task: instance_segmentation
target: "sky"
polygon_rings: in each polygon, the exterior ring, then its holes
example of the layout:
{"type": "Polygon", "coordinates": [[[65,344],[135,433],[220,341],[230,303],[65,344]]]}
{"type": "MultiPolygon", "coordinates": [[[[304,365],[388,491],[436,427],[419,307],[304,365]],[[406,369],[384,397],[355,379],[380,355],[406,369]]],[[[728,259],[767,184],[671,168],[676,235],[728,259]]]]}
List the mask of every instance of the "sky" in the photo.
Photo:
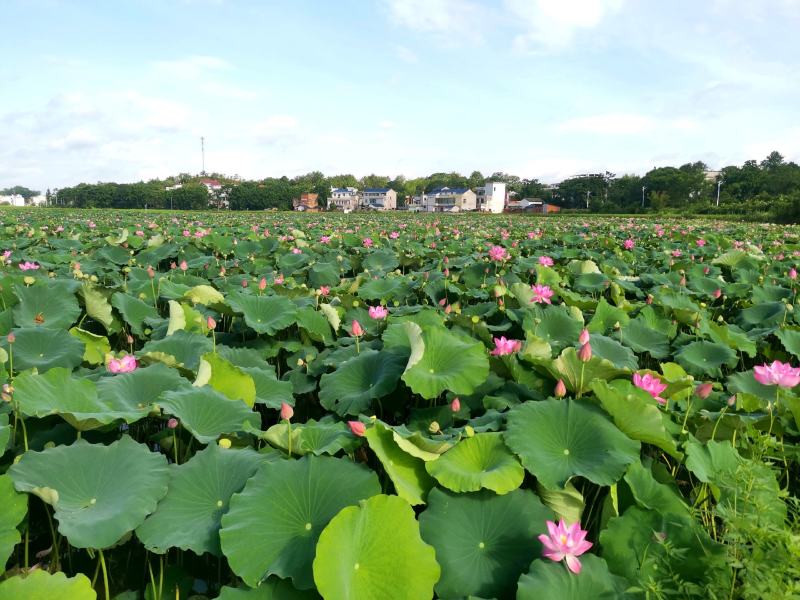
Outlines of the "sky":
{"type": "Polygon", "coordinates": [[[502,171],[550,183],[583,172],[643,173],[652,168],[702,160],[713,168],[765,157],[772,149],[800,162],[800,0],[157,0],[2,0],[4,26],[0,44],[0,188],[21,184],[39,190],[96,181],[130,182],[201,170],[200,137],[205,137],[205,170],[250,178],[303,174],[310,171],[416,177],[439,171],[502,171]]]}

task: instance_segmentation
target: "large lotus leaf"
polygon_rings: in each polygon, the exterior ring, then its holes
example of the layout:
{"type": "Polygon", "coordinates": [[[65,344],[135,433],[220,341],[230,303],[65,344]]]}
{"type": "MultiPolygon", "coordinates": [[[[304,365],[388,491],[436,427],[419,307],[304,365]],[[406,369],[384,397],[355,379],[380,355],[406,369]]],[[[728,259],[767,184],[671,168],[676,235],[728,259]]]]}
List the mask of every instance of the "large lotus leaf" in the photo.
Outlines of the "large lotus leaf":
{"type": "Polygon", "coordinates": [[[30,286],[17,286],[16,293],[20,302],[13,308],[14,322],[19,327],[40,327],[58,329],[67,329],[75,322],[81,313],[81,310],[75,295],[63,286],[59,285],[46,285],[42,283],[30,286]]]}
{"type": "Polygon", "coordinates": [[[220,393],[232,400],[242,400],[249,408],[255,404],[256,394],[256,386],[252,377],[247,373],[216,353],[205,353],[200,362],[197,379],[193,385],[199,387],[207,384],[220,393]]]}
{"type": "Polygon", "coordinates": [[[373,252],[366,258],[364,260],[362,264],[364,268],[373,271],[389,272],[395,269],[399,266],[397,255],[394,251],[387,249],[373,252]]]}
{"type": "Polygon", "coordinates": [[[220,535],[223,551],[233,571],[253,588],[271,574],[284,578],[291,577],[296,587],[306,589],[313,587],[312,563],[320,534],[332,518],[343,508],[380,493],[381,488],[375,473],[346,459],[308,455],[298,460],[280,461],[264,465],[247,483],[242,491],[231,499],[229,511],[223,516],[220,535]]]}
{"type": "Polygon", "coordinates": [[[193,287],[184,294],[184,297],[190,300],[193,304],[214,305],[224,304],[225,297],[216,289],[209,285],[203,284],[193,287]]]}
{"type": "Polygon", "coordinates": [[[360,354],[342,364],[333,373],[322,375],[320,382],[320,402],[323,407],[340,415],[356,415],[368,411],[374,399],[381,398],[394,390],[406,365],[406,357],[392,352],[381,352],[373,350],[363,350],[360,354]]]}
{"type": "Polygon", "coordinates": [[[304,307],[298,310],[297,317],[298,326],[314,341],[322,342],[326,345],[333,344],[333,337],[329,321],[323,313],[311,307],[304,307]]]}
{"type": "Polygon", "coordinates": [[[701,331],[705,334],[710,336],[713,341],[726,345],[734,350],[740,351],[751,357],[755,356],[757,352],[757,348],[755,343],[746,333],[736,326],[731,324],[718,324],[706,321],[701,324],[701,331]]]}
{"type": "Polygon", "coordinates": [[[301,591],[294,588],[289,580],[285,580],[274,577],[270,577],[256,588],[233,588],[224,586],[221,590],[217,600],[317,600],[321,597],[313,590],[307,590],[301,591]]]}
{"type": "Polygon", "coordinates": [[[668,559],[670,570],[697,585],[722,584],[731,577],[726,565],[724,546],[712,541],[704,529],[688,516],[671,513],[663,514],[655,510],[645,510],[632,506],[622,516],[611,518],[606,527],[600,534],[602,554],[612,572],[633,581],[646,581],[657,576],[664,561],[668,559]],[[667,540],[670,546],[669,551],[659,539],[667,540]]]}
{"type": "Polygon", "coordinates": [[[410,286],[406,279],[399,277],[384,278],[374,279],[362,285],[358,290],[358,295],[367,300],[402,300],[409,294],[410,286]]]}
{"type": "Polygon", "coordinates": [[[242,402],[230,399],[208,386],[183,390],[165,392],[159,403],[165,412],[178,418],[183,426],[200,442],[206,444],[212,442],[224,433],[244,432],[246,423],[255,428],[260,427],[260,416],[242,402]]]}
{"type": "Polygon", "coordinates": [[[0,600],[96,600],[97,596],[89,579],[80,572],[73,577],[67,577],[62,571],[52,574],[42,569],[29,572],[26,576],[17,575],[0,583],[0,600]]]}
{"type": "Polygon", "coordinates": [[[423,328],[422,337],[425,346],[422,355],[416,363],[410,360],[402,378],[412,391],[427,399],[434,399],[446,390],[459,394],[469,395],[475,388],[485,381],[489,370],[489,362],[485,348],[480,342],[468,340],[446,329],[437,327],[423,328]]]}
{"type": "Polygon", "coordinates": [[[86,282],[81,287],[80,292],[83,298],[86,312],[89,317],[102,324],[109,334],[120,330],[119,321],[113,316],[112,306],[109,302],[104,292],[90,283],[86,282]]]}
{"type": "Polygon", "coordinates": [[[86,331],[77,327],[73,327],[68,332],[83,343],[85,347],[83,356],[83,360],[92,365],[99,365],[104,363],[106,355],[111,352],[111,347],[107,337],[86,331]]]}
{"type": "Polygon", "coordinates": [[[50,415],[59,415],[73,427],[80,431],[95,429],[121,419],[127,422],[133,422],[147,415],[147,406],[128,405],[125,398],[111,393],[100,399],[95,383],[88,379],[74,378],[68,369],[54,368],[43,374],[24,373],[15,380],[15,398],[24,416],[44,417],[50,415]]]}
{"type": "Polygon", "coordinates": [[[629,322],[625,327],[620,330],[619,335],[620,342],[624,345],[631,348],[635,351],[641,353],[648,352],[653,358],[660,359],[668,357],[670,353],[669,336],[662,331],[654,329],[645,324],[642,320],[637,319],[629,322]]]}
{"type": "Polygon", "coordinates": [[[315,263],[309,271],[308,282],[310,287],[317,289],[323,286],[335,286],[339,284],[340,280],[340,272],[338,266],[330,263],[315,263]]]}
{"type": "Polygon", "coordinates": [[[11,477],[7,474],[2,474],[0,478],[0,505],[2,509],[0,513],[0,572],[4,571],[6,563],[16,545],[22,539],[17,528],[27,512],[28,500],[27,496],[16,491],[11,477]]]}
{"type": "Polygon", "coordinates": [[[348,426],[342,422],[327,421],[317,422],[312,419],[300,425],[301,431],[299,438],[298,450],[305,453],[312,453],[316,455],[328,454],[333,455],[344,449],[349,453],[353,450],[358,442],[352,435],[348,426]]]}
{"type": "Polygon", "coordinates": [[[157,403],[165,392],[178,390],[189,387],[189,383],[175,370],[158,363],[147,367],[137,369],[132,372],[99,379],[96,386],[98,398],[101,402],[121,410],[126,408],[137,411],[149,411],[152,404],[157,403]]]}
{"type": "Polygon", "coordinates": [[[156,319],[160,316],[156,307],[146,303],[139,299],[127,294],[121,292],[117,292],[112,295],[111,302],[112,306],[118,310],[134,334],[140,337],[144,336],[144,324],[147,319],[156,319]]]}
{"type": "Polygon", "coordinates": [[[19,462],[10,468],[9,472],[18,490],[35,494],[54,507],[59,530],[74,547],[102,549],[114,545],[126,534],[140,525],[148,515],[154,511],[159,500],[167,493],[169,476],[166,459],[160,454],[155,453],[127,436],[109,445],[93,444],[80,440],[69,446],[58,446],[39,452],[29,451],[23,454],[19,462]]]}
{"type": "Polygon", "coordinates": [[[331,521],[320,536],[313,565],[314,580],[322,597],[344,600],[416,600],[433,597],[434,584],[438,581],[441,571],[433,548],[422,541],[413,510],[404,500],[395,496],[378,495],[342,510],[331,521]]]}
{"type": "Polygon", "coordinates": [[[544,340],[551,346],[554,352],[559,352],[565,348],[574,344],[577,340],[583,326],[582,322],[575,319],[561,306],[549,306],[542,311],[542,318],[537,318],[530,323],[526,320],[526,332],[544,340]]]}
{"type": "Polygon", "coordinates": [[[185,464],[171,466],[171,478],[167,495],[160,501],[157,508],[135,532],[148,550],[162,554],[170,548],[177,547],[201,555],[206,552],[220,556],[219,528],[222,517],[228,509],[231,496],[241,491],[248,479],[254,475],[264,458],[250,449],[236,450],[226,450],[213,443],[196,454],[185,464]]]}
{"type": "Polygon", "coordinates": [[[638,363],[635,355],[633,351],[611,338],[602,335],[592,334],[590,340],[593,354],[612,363],[616,368],[621,369],[634,370],[638,369],[638,363]]]}
{"type": "Polygon", "coordinates": [[[504,444],[502,434],[498,432],[478,434],[462,440],[436,460],[426,462],[426,469],[442,486],[456,492],[471,492],[485,488],[500,494],[505,494],[518,488],[522,483],[524,476],[524,470],[517,459],[504,444]]]}
{"type": "Polygon", "coordinates": [[[439,598],[458,598],[472,596],[487,598],[513,598],[519,576],[527,570],[532,560],[541,555],[541,545],[537,540],[538,535],[546,532],[546,521],[554,518],[552,511],[542,504],[535,494],[529,490],[516,490],[502,497],[487,491],[469,494],[461,494],[435,489],[430,492],[428,506],[419,518],[421,538],[434,547],[437,559],[442,569],[442,576],[435,588],[439,598]]]}
{"type": "Polygon", "coordinates": [[[536,476],[540,483],[549,489],[562,488],[573,476],[581,476],[601,486],[611,485],[621,478],[627,466],[639,458],[640,443],[627,437],[597,409],[580,401],[566,400],[548,400],[536,402],[526,402],[512,409],[508,418],[505,440],[510,449],[518,455],[526,469],[536,476]]]}
{"type": "Polygon", "coordinates": [[[665,422],[669,424],[669,418],[657,407],[656,402],[650,394],[633,386],[629,381],[617,380],[609,383],[601,380],[597,380],[592,383],[592,389],[605,411],[611,415],[616,425],[630,438],[657,446],[674,457],[681,457],[674,439],[665,426],[665,422]]]}
{"type": "Polygon", "coordinates": [[[646,468],[640,463],[633,463],[629,467],[624,477],[637,503],[644,508],[658,511],[665,514],[672,513],[683,515],[689,515],[689,509],[677,489],[657,481],[650,470],[646,468]]]}
{"type": "Polygon", "coordinates": [[[796,357],[800,357],[800,331],[791,329],[781,329],[774,334],[778,337],[786,351],[790,353],[796,357]]]}
{"type": "Polygon", "coordinates": [[[725,366],[729,368],[735,367],[738,360],[737,354],[727,346],[722,344],[700,340],[688,344],[680,349],[675,356],[677,362],[691,374],[696,376],[721,377],[722,373],[720,367],[725,366]]]}
{"type": "Polygon", "coordinates": [[[258,333],[271,335],[294,324],[297,316],[297,309],[294,303],[287,298],[280,296],[264,296],[248,295],[241,293],[236,293],[228,296],[228,302],[235,311],[243,314],[247,325],[258,333]]]}
{"type": "Polygon", "coordinates": [[[196,372],[199,367],[202,355],[212,350],[212,341],[205,336],[180,330],[172,335],[159,340],[152,340],[146,343],[137,355],[163,362],[170,366],[181,366],[190,371],[196,372]]]}
{"type": "Polygon", "coordinates": [[[397,495],[414,505],[424,504],[428,491],[435,485],[435,481],[426,470],[424,461],[409,454],[399,447],[394,438],[392,430],[386,427],[383,423],[376,421],[372,426],[367,428],[365,435],[369,445],[382,464],[387,474],[394,485],[397,495]]]}
{"type": "Polygon", "coordinates": [[[618,324],[623,326],[627,324],[630,319],[626,312],[620,308],[614,307],[607,303],[602,297],[595,310],[595,313],[588,325],[587,328],[591,333],[603,334],[613,329],[618,324]]]}
{"type": "MultiPolygon", "coordinates": [[[[14,329],[16,340],[12,348],[14,369],[18,372],[34,368],[41,372],[47,371],[52,368],[61,367],[71,370],[80,365],[84,352],[85,347],[83,343],[63,329],[31,328],[14,329]]],[[[1,346],[9,352],[9,344],[6,339],[1,346]]]]}
{"type": "Polygon", "coordinates": [[[565,349],[558,358],[548,361],[541,361],[541,363],[554,378],[562,380],[569,391],[575,392],[588,390],[592,381],[597,379],[608,380],[627,375],[630,371],[616,368],[610,361],[594,356],[585,363],[579,359],[575,348],[571,347],[565,349]]]}
{"type": "Polygon", "coordinates": [[[277,379],[274,372],[263,368],[251,367],[239,367],[240,370],[251,377],[255,385],[255,403],[264,404],[270,408],[276,409],[280,409],[282,403],[285,402],[290,405],[294,406],[293,385],[290,381],[282,381],[277,379]]]}
{"type": "Polygon", "coordinates": [[[579,559],[582,565],[581,573],[577,576],[569,572],[563,565],[545,560],[534,560],[528,572],[519,578],[516,600],[617,600],[625,597],[623,592],[627,587],[627,581],[613,575],[603,559],[591,554],[584,554],[579,559]]]}
{"type": "Polygon", "coordinates": [[[756,304],[741,311],[738,316],[737,320],[744,330],[749,330],[756,327],[763,328],[777,327],[784,317],[787,305],[782,302],[767,302],[769,303],[756,304]]]}

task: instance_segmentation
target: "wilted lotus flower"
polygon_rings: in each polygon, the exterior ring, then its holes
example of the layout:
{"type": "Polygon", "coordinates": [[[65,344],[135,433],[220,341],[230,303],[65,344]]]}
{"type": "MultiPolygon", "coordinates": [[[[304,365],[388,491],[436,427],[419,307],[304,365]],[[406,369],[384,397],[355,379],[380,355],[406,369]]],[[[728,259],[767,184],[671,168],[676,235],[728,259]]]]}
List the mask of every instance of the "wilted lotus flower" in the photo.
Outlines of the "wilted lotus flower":
{"type": "Polygon", "coordinates": [[[658,402],[663,405],[667,403],[666,399],[660,397],[660,393],[664,391],[668,387],[667,384],[662,383],[659,378],[655,377],[648,373],[642,376],[635,372],[632,379],[635,386],[647,392],[658,402]]]}
{"type": "Polygon", "coordinates": [[[381,320],[386,318],[388,314],[388,310],[382,306],[371,306],[368,310],[369,317],[375,320],[381,320]]]}
{"type": "Polygon", "coordinates": [[[495,348],[489,353],[494,356],[501,356],[513,354],[521,349],[522,345],[521,341],[510,339],[506,339],[503,335],[499,338],[494,338],[495,348]]]}
{"type": "Polygon", "coordinates": [[[551,560],[558,562],[565,560],[568,568],[573,574],[580,574],[582,566],[577,557],[588,551],[594,545],[584,539],[588,532],[580,528],[579,522],[567,526],[562,517],[557,526],[553,521],[546,521],[549,535],[542,534],[538,538],[544,547],[543,555],[551,560]]]}
{"type": "Polygon", "coordinates": [[[800,384],[800,368],[794,368],[788,363],[783,363],[777,360],[769,365],[763,365],[754,367],[754,378],[760,383],[764,385],[776,385],[782,388],[790,389],[800,384]]]}
{"type": "Polygon", "coordinates": [[[109,359],[107,367],[110,372],[115,374],[132,372],[138,367],[138,363],[133,355],[126,355],[121,358],[113,358],[109,359]]]}

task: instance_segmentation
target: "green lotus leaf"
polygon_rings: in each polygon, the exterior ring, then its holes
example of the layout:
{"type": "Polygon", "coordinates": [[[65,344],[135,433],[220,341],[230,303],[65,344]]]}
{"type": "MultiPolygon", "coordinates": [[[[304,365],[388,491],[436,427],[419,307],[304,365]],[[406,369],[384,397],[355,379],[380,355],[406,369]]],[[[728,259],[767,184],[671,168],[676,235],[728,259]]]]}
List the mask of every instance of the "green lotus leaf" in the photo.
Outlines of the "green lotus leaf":
{"type": "Polygon", "coordinates": [[[225,298],[218,290],[209,285],[202,284],[193,287],[184,294],[184,297],[191,301],[193,304],[212,305],[219,305],[224,304],[225,298]]]}
{"type": "Polygon", "coordinates": [[[322,342],[327,345],[333,344],[333,337],[329,321],[323,313],[310,307],[305,307],[298,310],[297,317],[298,326],[307,333],[312,340],[322,342]]]}
{"type": "Polygon", "coordinates": [[[156,319],[160,316],[156,307],[130,295],[121,292],[117,292],[112,295],[111,300],[112,306],[118,310],[130,328],[132,333],[140,337],[144,337],[144,324],[147,319],[156,319]]]}
{"type": "Polygon", "coordinates": [[[436,327],[423,329],[422,335],[424,350],[418,361],[412,365],[411,359],[402,377],[403,381],[416,393],[427,399],[435,398],[448,389],[455,394],[468,394],[485,381],[489,370],[489,362],[485,347],[479,342],[464,338],[446,329],[436,327]]]}
{"type": "Polygon", "coordinates": [[[419,518],[422,539],[433,546],[443,573],[435,588],[439,598],[459,598],[469,596],[488,598],[513,598],[519,576],[527,570],[532,560],[541,556],[542,547],[537,538],[539,534],[546,533],[546,521],[554,518],[552,511],[542,504],[535,494],[529,490],[516,490],[501,496],[486,491],[468,494],[456,494],[438,489],[430,492],[428,506],[419,518]]]}
{"type": "Polygon", "coordinates": [[[312,453],[316,455],[328,454],[333,455],[342,450],[350,453],[355,448],[358,442],[352,435],[348,426],[342,422],[325,421],[319,422],[312,419],[299,426],[301,431],[297,448],[304,453],[312,453]]]}
{"type": "Polygon", "coordinates": [[[393,428],[392,435],[395,442],[403,451],[426,462],[439,459],[441,455],[453,447],[453,443],[446,439],[442,439],[434,440],[425,436],[419,431],[411,432],[403,426],[398,426],[393,428]]]}
{"type": "Polygon", "coordinates": [[[631,463],[624,477],[638,505],[646,509],[658,511],[665,514],[670,513],[685,515],[689,515],[689,508],[684,502],[676,488],[671,487],[663,483],[659,483],[654,477],[650,469],[645,468],[641,463],[631,463]]]}
{"type": "Polygon", "coordinates": [[[393,496],[377,495],[340,511],[325,528],[320,537],[313,565],[314,580],[321,595],[325,598],[335,598],[343,600],[415,600],[432,597],[434,585],[439,579],[441,571],[435,557],[434,549],[422,541],[413,510],[403,499],[393,496]]]}
{"type": "Polygon", "coordinates": [[[339,314],[335,308],[329,304],[323,303],[319,306],[320,312],[325,316],[334,331],[338,331],[341,323],[341,318],[339,314]]]}
{"type": "Polygon", "coordinates": [[[331,263],[317,263],[312,266],[309,271],[309,286],[318,290],[321,286],[335,286],[339,284],[340,280],[340,274],[339,267],[331,263]]]}
{"type": "Polygon", "coordinates": [[[0,504],[3,508],[0,514],[0,571],[4,571],[6,563],[17,543],[21,541],[20,531],[16,528],[27,514],[28,500],[27,496],[16,491],[11,477],[7,474],[2,474],[0,478],[0,504]]]}
{"type": "Polygon", "coordinates": [[[197,379],[193,385],[199,387],[207,384],[231,400],[240,400],[250,407],[254,407],[256,396],[256,386],[252,377],[242,370],[216,353],[205,353],[201,359],[197,379]]]}
{"type": "Polygon", "coordinates": [[[668,563],[671,570],[685,579],[699,585],[722,584],[731,577],[726,565],[724,546],[710,539],[706,531],[688,516],[671,513],[664,514],[657,511],[631,507],[622,516],[611,518],[600,536],[602,555],[611,571],[632,581],[645,581],[657,577],[669,551],[668,563]],[[668,551],[660,539],[668,540],[670,548],[668,551]]]}
{"type": "Polygon", "coordinates": [[[14,322],[19,327],[37,327],[57,329],[67,329],[76,321],[81,314],[81,310],[75,295],[61,285],[50,285],[40,283],[30,286],[16,286],[16,292],[19,302],[13,309],[14,322]]]}
{"type": "Polygon", "coordinates": [[[650,394],[632,385],[629,381],[619,380],[608,382],[601,380],[595,380],[592,384],[592,390],[600,401],[604,410],[611,415],[617,427],[630,438],[657,446],[672,456],[678,458],[682,456],[678,449],[674,438],[666,429],[665,424],[670,423],[668,415],[662,412],[657,406],[656,402],[650,394]]]}
{"type": "Polygon", "coordinates": [[[638,369],[638,362],[634,353],[628,348],[611,338],[593,333],[590,337],[590,341],[593,352],[598,358],[607,360],[613,364],[617,369],[629,370],[633,371],[638,369]]]}
{"type": "Polygon", "coordinates": [[[183,426],[201,443],[206,444],[216,440],[221,434],[243,432],[246,423],[255,428],[260,426],[260,416],[254,412],[243,402],[232,400],[207,385],[179,391],[168,391],[163,394],[159,403],[164,412],[178,418],[183,426]]]}
{"type": "Polygon", "coordinates": [[[9,423],[9,415],[4,413],[0,413],[0,458],[4,454],[8,447],[8,443],[11,438],[12,429],[9,423]]]}
{"type": "Polygon", "coordinates": [[[171,477],[167,494],[159,503],[157,508],[136,531],[136,535],[150,552],[163,553],[174,547],[192,551],[199,556],[207,552],[217,556],[221,554],[219,538],[220,522],[228,507],[232,495],[241,491],[248,479],[254,475],[263,460],[262,456],[249,449],[237,450],[225,450],[213,444],[196,454],[186,463],[181,465],[171,465],[171,477]]]}
{"type": "Polygon", "coordinates": [[[189,388],[189,383],[175,370],[158,363],[143,368],[139,368],[132,372],[103,378],[97,381],[96,390],[100,401],[118,410],[149,411],[153,404],[157,403],[165,392],[189,388]]]}
{"type": "Polygon", "coordinates": [[[374,279],[362,285],[358,290],[358,295],[367,300],[403,300],[409,295],[410,287],[406,279],[398,277],[385,277],[378,279],[374,279]]]}
{"type": "Polygon", "coordinates": [[[172,335],[177,331],[182,330],[188,330],[186,326],[187,324],[187,317],[181,304],[174,300],[168,300],[169,311],[168,328],[166,334],[168,337],[172,335]]]}
{"type": "Polygon", "coordinates": [[[97,335],[74,326],[69,331],[69,333],[84,344],[85,348],[83,356],[83,360],[93,365],[99,365],[104,363],[106,355],[111,352],[111,347],[107,337],[101,335],[97,335]]]}
{"type": "Polygon", "coordinates": [[[255,388],[255,403],[262,404],[274,409],[280,409],[282,403],[285,402],[290,405],[294,406],[293,386],[291,382],[278,380],[275,375],[274,371],[262,368],[250,367],[239,367],[240,371],[250,376],[254,382],[255,388]]]}
{"type": "Polygon", "coordinates": [[[800,357],[800,331],[791,329],[780,329],[775,334],[779,339],[786,350],[788,352],[796,357],[800,357]]]}
{"type": "Polygon", "coordinates": [[[320,402],[323,407],[342,416],[360,414],[369,410],[373,400],[381,398],[394,390],[406,365],[406,357],[390,352],[381,352],[373,350],[363,350],[359,355],[343,363],[332,373],[323,375],[320,380],[320,402]]]}
{"type": "Polygon", "coordinates": [[[631,348],[635,351],[641,353],[648,352],[654,359],[664,359],[670,355],[670,350],[669,337],[662,331],[654,329],[645,324],[642,320],[637,319],[631,321],[623,328],[619,331],[619,339],[622,344],[631,348]]]}
{"type": "Polygon", "coordinates": [[[397,495],[413,505],[424,504],[428,491],[435,485],[435,481],[426,470],[424,461],[409,454],[402,450],[394,440],[393,431],[377,420],[372,426],[367,428],[365,436],[371,449],[376,455],[394,485],[397,495]]]}
{"type": "Polygon", "coordinates": [[[619,377],[628,375],[629,371],[615,367],[610,361],[594,356],[588,362],[584,363],[579,359],[575,347],[566,348],[555,360],[541,362],[545,369],[556,379],[562,379],[569,391],[576,392],[588,390],[592,381],[597,379],[604,380],[609,380],[619,377]]]}
{"type": "Polygon", "coordinates": [[[512,409],[508,418],[505,440],[510,449],[518,455],[526,469],[538,478],[540,483],[550,489],[563,488],[569,479],[575,476],[581,476],[601,486],[611,485],[621,478],[627,466],[639,458],[640,442],[631,440],[615,426],[597,409],[580,401],[566,400],[547,400],[538,402],[526,402],[512,409]]]}
{"type": "Polygon", "coordinates": [[[527,333],[542,339],[550,345],[553,352],[560,352],[567,347],[575,344],[583,327],[583,323],[570,315],[562,306],[549,306],[542,311],[539,323],[525,321],[527,333]]]}
{"type": "Polygon", "coordinates": [[[150,340],[136,355],[180,366],[190,371],[196,372],[199,367],[202,355],[212,351],[212,341],[204,336],[179,330],[172,335],[159,340],[150,340]]]}
{"type": "Polygon", "coordinates": [[[590,332],[596,334],[603,334],[614,329],[615,325],[618,323],[623,326],[627,324],[630,319],[626,312],[620,308],[614,307],[607,303],[605,299],[601,298],[596,308],[593,316],[587,327],[590,332]]]}
{"type": "Polygon", "coordinates": [[[223,516],[220,534],[222,549],[234,572],[253,588],[270,575],[292,579],[296,588],[307,589],[313,586],[312,563],[320,534],[332,518],[343,508],[380,493],[380,485],[375,473],[348,460],[329,457],[306,456],[298,460],[280,461],[263,465],[253,478],[249,480],[242,491],[231,499],[229,511],[223,516]]]}
{"type": "Polygon", "coordinates": [[[755,356],[757,352],[757,348],[755,342],[749,338],[747,334],[735,325],[729,324],[718,324],[711,322],[702,322],[700,331],[707,335],[715,342],[723,344],[734,350],[742,352],[751,357],[755,356]]]}
{"type": "Polygon", "coordinates": [[[44,570],[34,570],[25,576],[17,575],[0,583],[0,600],[96,600],[97,596],[88,578],[80,572],[73,577],[68,577],[62,572],[51,574],[44,570]]]}
{"type": "Polygon", "coordinates": [[[549,489],[540,484],[537,485],[537,494],[541,498],[542,502],[554,512],[557,518],[563,519],[568,523],[580,522],[585,506],[585,501],[583,496],[580,492],[573,484],[568,482],[563,489],[549,489]]]}
{"type": "Polygon", "coordinates": [[[241,293],[235,293],[228,296],[228,302],[234,311],[243,314],[246,324],[257,333],[272,335],[294,324],[297,316],[297,308],[291,300],[281,296],[264,296],[248,295],[241,293]]]}
{"type": "Polygon", "coordinates": [[[767,302],[769,303],[757,304],[741,310],[736,320],[746,331],[756,327],[765,328],[777,327],[783,320],[787,305],[782,302],[767,302]]]}
{"type": "Polygon", "coordinates": [[[86,282],[81,287],[80,293],[84,300],[85,309],[88,316],[103,325],[107,333],[113,333],[119,331],[120,328],[119,323],[113,314],[112,307],[103,291],[90,283],[86,282]]]}
{"type": "Polygon", "coordinates": [[[731,368],[735,367],[738,361],[738,355],[726,345],[701,340],[689,343],[678,351],[675,356],[677,362],[691,374],[696,376],[721,377],[722,373],[720,368],[724,366],[731,368]]]}
{"type": "Polygon", "coordinates": [[[256,588],[233,588],[225,586],[221,590],[217,600],[317,600],[321,597],[313,590],[307,590],[301,591],[296,589],[292,586],[290,581],[279,579],[275,577],[270,577],[256,588]]]}
{"type": "Polygon", "coordinates": [[[517,459],[504,444],[502,434],[498,432],[477,434],[461,441],[435,461],[426,462],[425,466],[429,474],[435,478],[441,486],[456,492],[466,492],[477,491],[484,487],[501,495],[516,489],[521,485],[524,477],[524,470],[517,459]]]}
{"type": "Polygon", "coordinates": [[[17,490],[35,494],[54,507],[59,532],[75,547],[101,549],[114,545],[125,535],[140,525],[148,515],[154,511],[159,500],[167,493],[169,477],[166,460],[163,455],[154,453],[127,435],[110,445],[92,444],[80,440],[69,446],[57,446],[40,452],[28,451],[9,471],[17,490]]]}
{"type": "Polygon", "coordinates": [[[615,600],[625,597],[623,593],[627,586],[625,580],[613,575],[603,559],[591,554],[584,554],[579,559],[582,565],[581,574],[577,576],[568,571],[563,565],[545,560],[534,560],[528,572],[519,578],[516,600],[600,600],[615,600]]]}
{"type": "Polygon", "coordinates": [[[36,369],[41,372],[54,368],[60,367],[72,370],[81,363],[85,347],[83,343],[63,329],[33,328],[13,329],[16,339],[10,351],[7,340],[3,340],[3,348],[8,352],[13,352],[13,362],[15,371],[19,372],[28,369],[36,369]]]}

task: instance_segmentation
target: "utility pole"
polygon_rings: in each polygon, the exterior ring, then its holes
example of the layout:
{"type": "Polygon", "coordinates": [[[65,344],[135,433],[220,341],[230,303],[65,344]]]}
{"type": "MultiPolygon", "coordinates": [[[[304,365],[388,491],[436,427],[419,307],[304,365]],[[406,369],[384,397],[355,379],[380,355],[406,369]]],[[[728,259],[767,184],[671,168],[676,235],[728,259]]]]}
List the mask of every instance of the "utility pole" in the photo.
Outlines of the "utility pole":
{"type": "Polygon", "coordinates": [[[721,179],[719,179],[717,183],[717,187],[716,206],[718,207],[720,203],[720,191],[722,183],[723,183],[721,179]]]}
{"type": "Polygon", "coordinates": [[[642,189],[642,200],[641,207],[644,208],[645,202],[645,190],[647,189],[646,186],[642,186],[641,191],[642,189]]]}
{"type": "Polygon", "coordinates": [[[588,211],[589,207],[589,199],[591,192],[592,191],[587,190],[586,195],[586,208],[588,211]]]}
{"type": "Polygon", "coordinates": [[[204,137],[201,136],[201,148],[202,168],[201,175],[205,175],[205,168],[204,147],[204,137]]]}

